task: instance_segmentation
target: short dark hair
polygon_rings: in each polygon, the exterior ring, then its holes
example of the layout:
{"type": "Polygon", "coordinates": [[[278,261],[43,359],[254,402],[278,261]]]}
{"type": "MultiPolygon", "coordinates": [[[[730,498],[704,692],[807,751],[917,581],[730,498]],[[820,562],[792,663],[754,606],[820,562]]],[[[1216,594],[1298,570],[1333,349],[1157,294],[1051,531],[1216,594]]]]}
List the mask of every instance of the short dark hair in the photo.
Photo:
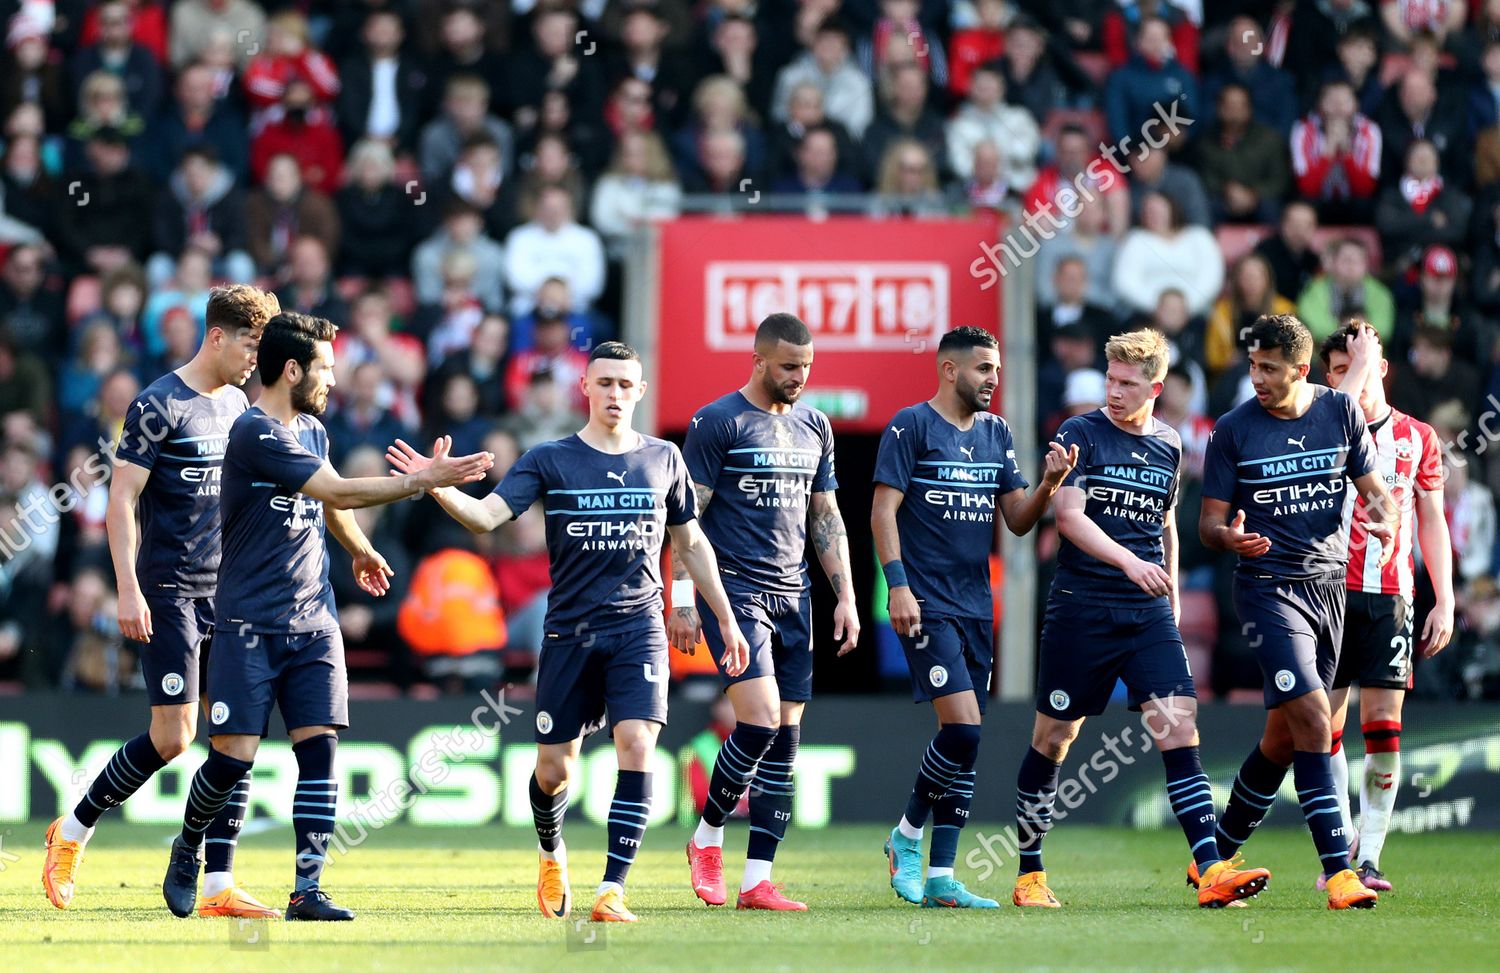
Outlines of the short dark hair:
{"type": "Polygon", "coordinates": [[[1427,325],[1421,325],[1414,329],[1411,340],[1413,344],[1420,342],[1441,350],[1451,350],[1453,346],[1453,335],[1444,328],[1427,325]]]}
{"type": "Polygon", "coordinates": [[[281,311],[276,294],[245,284],[235,284],[211,288],[205,316],[207,329],[219,328],[227,335],[237,334],[241,329],[247,330],[251,338],[259,338],[268,320],[281,311]]]}
{"type": "Polygon", "coordinates": [[[835,33],[841,36],[852,48],[853,44],[854,31],[849,22],[836,13],[828,14],[816,27],[815,34],[835,33]]]}
{"type": "Polygon", "coordinates": [[[317,341],[333,341],[338,329],[331,321],[294,311],[282,311],[268,320],[262,334],[258,354],[258,371],[263,385],[268,388],[281,378],[286,362],[295,361],[305,370],[309,368],[315,354],[317,341]]]}
{"type": "Polygon", "coordinates": [[[1249,347],[1253,349],[1278,350],[1286,361],[1295,364],[1305,364],[1310,362],[1313,342],[1311,333],[1293,313],[1261,315],[1249,328],[1247,336],[1249,347]]]}
{"type": "Polygon", "coordinates": [[[219,160],[219,155],[215,147],[210,143],[203,143],[186,148],[179,157],[179,166],[194,158],[201,159],[211,164],[217,164],[219,160]]]}
{"type": "Polygon", "coordinates": [[[611,340],[603,342],[595,346],[590,355],[588,361],[603,360],[640,361],[640,357],[637,351],[623,342],[611,340]]]}
{"type": "Polygon", "coordinates": [[[999,342],[992,333],[974,326],[960,326],[945,333],[940,340],[938,350],[940,356],[946,353],[971,351],[977,348],[999,349],[999,342]]]}
{"type": "Polygon", "coordinates": [[[1221,86],[1216,97],[1216,101],[1223,98],[1224,95],[1233,91],[1237,91],[1241,93],[1248,99],[1253,96],[1248,86],[1238,81],[1230,81],[1221,86]]]}
{"type": "Polygon", "coordinates": [[[1348,317],[1341,326],[1323,340],[1319,349],[1319,356],[1325,370],[1330,366],[1331,356],[1334,352],[1348,353],[1348,341],[1358,334],[1361,328],[1370,326],[1368,322],[1358,317],[1348,317]]]}
{"type": "Polygon", "coordinates": [[[801,346],[812,345],[813,339],[811,331],[801,319],[790,313],[778,312],[767,316],[757,327],[754,344],[757,349],[783,341],[792,345],[801,346]]]}

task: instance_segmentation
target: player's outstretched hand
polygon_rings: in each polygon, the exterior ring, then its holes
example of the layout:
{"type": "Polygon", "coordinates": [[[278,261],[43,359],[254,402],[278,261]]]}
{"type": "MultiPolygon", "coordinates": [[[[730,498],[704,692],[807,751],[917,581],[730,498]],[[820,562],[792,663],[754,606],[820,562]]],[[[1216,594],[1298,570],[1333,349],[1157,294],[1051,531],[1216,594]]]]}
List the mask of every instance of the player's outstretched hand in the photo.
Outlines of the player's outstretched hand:
{"type": "Polygon", "coordinates": [[[381,554],[373,549],[352,559],[353,572],[357,585],[364,591],[374,597],[384,596],[390,589],[389,578],[395,574],[381,554]]]}
{"type": "Polygon", "coordinates": [[[1055,488],[1063,482],[1076,465],[1079,453],[1078,444],[1073,444],[1065,449],[1060,443],[1054,441],[1049,444],[1049,449],[1045,459],[1044,481],[1055,488]]]}
{"type": "Polygon", "coordinates": [[[451,437],[445,436],[435,449],[431,464],[426,473],[430,480],[429,489],[463,484],[480,480],[493,465],[494,455],[484,451],[464,456],[451,456],[451,437]]]}
{"type": "Polygon", "coordinates": [[[728,622],[720,621],[720,627],[726,649],[720,660],[726,675],[732,678],[740,675],[747,669],[749,662],[749,646],[737,623],[731,618],[728,622]]]}
{"type": "Polygon", "coordinates": [[[856,649],[861,629],[857,610],[853,602],[841,600],[835,608],[834,619],[834,640],[843,640],[837,652],[839,658],[856,649]]]}
{"type": "Polygon", "coordinates": [[[1247,557],[1260,557],[1271,549],[1271,541],[1263,536],[1255,533],[1246,533],[1244,529],[1245,514],[1242,509],[1237,511],[1236,516],[1225,529],[1223,539],[1227,548],[1237,554],[1247,557]]]}
{"type": "Polygon", "coordinates": [[[920,636],[921,622],[920,608],[909,586],[902,585],[889,590],[888,611],[890,623],[898,635],[912,637],[920,636]]]}
{"type": "Polygon", "coordinates": [[[152,634],[151,613],[142,593],[137,588],[128,593],[121,591],[117,604],[117,616],[121,633],[128,638],[145,643],[150,641],[152,634]]]}
{"type": "Polygon", "coordinates": [[[1127,578],[1148,595],[1160,597],[1170,595],[1171,591],[1171,577],[1163,567],[1134,556],[1124,568],[1127,578]]]}
{"type": "MultiPolygon", "coordinates": [[[[418,451],[403,440],[398,438],[387,450],[386,456],[387,460],[393,468],[392,475],[404,475],[422,472],[431,466],[432,460],[418,451]]],[[[443,436],[434,442],[434,452],[446,441],[451,449],[451,437],[443,436]]]]}
{"type": "Polygon", "coordinates": [[[1449,644],[1454,632],[1454,604],[1450,601],[1446,603],[1438,602],[1427,615],[1422,634],[1422,652],[1424,658],[1430,658],[1440,652],[1449,644]]]}
{"type": "Polygon", "coordinates": [[[667,629],[670,645],[688,655],[694,655],[696,646],[702,635],[701,619],[694,605],[674,606],[668,617],[667,629]]]}

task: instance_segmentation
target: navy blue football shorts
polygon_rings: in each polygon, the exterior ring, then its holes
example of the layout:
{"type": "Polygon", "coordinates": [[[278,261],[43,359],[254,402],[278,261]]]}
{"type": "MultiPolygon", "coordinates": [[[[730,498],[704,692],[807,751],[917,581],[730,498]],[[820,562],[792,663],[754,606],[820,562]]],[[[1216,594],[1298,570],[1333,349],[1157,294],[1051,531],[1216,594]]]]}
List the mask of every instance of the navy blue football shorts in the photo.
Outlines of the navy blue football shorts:
{"type": "Polygon", "coordinates": [[[151,706],[193,703],[198,700],[214,627],[213,597],[165,597],[148,594],[145,598],[151,617],[152,637],[150,643],[127,642],[139,657],[149,699],[151,706]]]}
{"type": "Polygon", "coordinates": [[[1329,690],[1334,684],[1343,638],[1347,589],[1342,576],[1327,579],[1287,580],[1265,575],[1237,573],[1233,583],[1233,601],[1249,646],[1256,655],[1263,673],[1265,706],[1269,709],[1318,689],[1329,690]]]}
{"type": "Polygon", "coordinates": [[[748,591],[726,584],[726,592],[740,629],[749,646],[750,660],[746,670],[738,676],[728,677],[721,662],[725,648],[718,620],[700,594],[696,601],[705,641],[726,686],[760,677],[775,677],[781,701],[807,702],[812,696],[813,673],[810,592],[805,590],[796,596],[748,591]]]}
{"type": "Polygon", "coordinates": [[[566,743],[625,720],[640,719],[666,725],[669,672],[669,646],[661,615],[654,613],[640,622],[601,632],[586,629],[578,633],[546,632],[539,659],[536,692],[536,742],[540,744],[566,743]]]}
{"type": "Polygon", "coordinates": [[[1104,713],[1117,680],[1125,681],[1129,709],[1138,710],[1152,698],[1196,697],[1186,651],[1167,599],[1133,605],[1109,605],[1055,594],[1048,601],[1041,636],[1036,711],[1058,720],[1071,721],[1104,713]]]}
{"type": "Polygon", "coordinates": [[[914,701],[921,702],[966,691],[974,691],[982,714],[985,710],[993,661],[993,620],[989,618],[966,618],[922,615],[919,634],[914,637],[898,635],[907,660],[914,701]]]}
{"type": "Polygon", "coordinates": [[[288,730],[314,726],[348,727],[348,684],[342,636],[339,630],[309,633],[275,634],[239,631],[232,627],[217,629],[208,667],[210,735],[241,734],[268,736],[272,707],[277,707],[288,730]]]}

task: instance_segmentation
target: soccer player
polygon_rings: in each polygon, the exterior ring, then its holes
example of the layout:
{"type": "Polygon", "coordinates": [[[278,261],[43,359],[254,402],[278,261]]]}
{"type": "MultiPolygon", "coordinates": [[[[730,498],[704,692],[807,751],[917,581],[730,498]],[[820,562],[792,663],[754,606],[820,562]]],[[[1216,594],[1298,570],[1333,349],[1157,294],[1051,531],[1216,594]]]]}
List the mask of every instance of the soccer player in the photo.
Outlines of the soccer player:
{"type": "MultiPolygon", "coordinates": [[[[624,882],[645,833],[651,806],[651,761],[660,727],[667,721],[668,642],[664,625],[660,560],[664,531],[718,620],[726,648],[721,663],[732,673],[743,671],[749,654],[718,576],[716,557],[697,522],[688,470],[676,445],[631,430],[634,407],[647,390],[636,351],[614,340],[593,349],[581,385],[589,403],[589,420],[580,433],[533,447],[514,464],[494,492],[479,500],[452,489],[432,493],[448,514],[475,533],[489,532],[541,500],[545,509],[552,581],[536,690],[537,765],[529,787],[539,845],[538,906],[545,917],[562,918],[570,912],[571,898],[562,828],[569,788],[584,737],[609,722],[620,767],[607,825],[607,863],[591,914],[592,921],[635,922],[624,900],[624,882]]],[[[396,470],[421,470],[428,460],[399,440],[387,454],[396,470]]]]}
{"type": "MultiPolygon", "coordinates": [[[[1401,775],[1399,746],[1404,693],[1412,686],[1415,574],[1413,537],[1419,545],[1435,594],[1435,604],[1425,623],[1421,641],[1423,657],[1431,658],[1448,644],[1454,631],[1452,544],[1445,515],[1440,446],[1432,427],[1389,406],[1383,384],[1388,369],[1376,332],[1364,321],[1354,321],[1327,337],[1319,352],[1331,384],[1357,399],[1373,439],[1379,470],[1400,512],[1393,557],[1383,566],[1366,545],[1353,545],[1346,578],[1347,600],[1344,640],[1330,696],[1334,779],[1339,805],[1361,880],[1369,889],[1388,890],[1393,886],[1378,867],[1401,775]],[[1348,816],[1348,764],[1340,750],[1351,684],[1360,682],[1360,718],[1365,747],[1359,832],[1354,831],[1348,816]]],[[[1345,503],[1345,530],[1369,520],[1364,503],[1351,496],[1345,503]]]]}
{"type": "MultiPolygon", "coordinates": [[[[1267,720],[1262,738],[1241,767],[1215,833],[1219,855],[1232,857],[1262,820],[1291,766],[1298,797],[1321,863],[1331,909],[1373,908],[1378,898],[1347,865],[1348,847],[1334,788],[1331,764],[1331,713],[1329,700],[1343,636],[1349,538],[1342,526],[1348,478],[1381,519],[1368,521],[1357,543],[1380,542],[1382,566],[1390,558],[1397,510],[1382,480],[1364,418],[1353,397],[1306,382],[1312,351],[1312,335],[1293,314],[1262,315],[1248,330],[1250,378],[1256,396],[1218,419],[1207,449],[1199,534],[1206,547],[1238,554],[1233,597],[1241,623],[1263,671],[1267,720]]],[[[1196,863],[1188,868],[1190,882],[1199,879],[1196,863]]]]}
{"type": "Polygon", "coordinates": [[[968,818],[993,656],[993,613],[988,564],[995,539],[997,508],[1011,532],[1022,536],[1034,528],[1079,454],[1054,442],[1046,458],[1043,483],[1028,496],[1007,421],[988,411],[999,380],[998,342],[990,332],[961,326],[943,335],[937,353],[938,390],[931,400],[899,411],[885,430],[878,451],[871,522],[873,536],[889,589],[889,617],[905,649],[915,701],[932,701],[940,728],[925,750],[905,812],[885,843],[892,887],[902,899],[928,907],[998,908],[997,901],[971,894],[952,874],[961,829],[968,818]],[[929,813],[934,822],[928,874],[923,882],[921,839],[929,813]]]}
{"type": "MultiPolygon", "coordinates": [[[[738,625],[751,648],[750,664],[741,673],[722,673],[737,724],[716,758],[703,816],[686,849],[693,891],[706,905],[722,905],[728,900],[721,864],[726,817],[750,787],[747,859],[736,902],[738,908],[804,912],[806,904],[788,899],[770,879],[774,858],[792,815],[795,762],[804,710],[811,695],[813,672],[810,589],[805,553],[810,520],[815,550],[836,596],[834,631],[840,657],[854,649],[860,632],[844,521],[837,506],[833,435],[826,415],[799,401],[813,362],[812,334],[793,314],[775,313],[763,320],[756,331],[751,375],[743,387],[703,406],[693,418],[683,448],[705,534],[718,553],[724,585],[739,608],[738,625]]],[[[683,565],[674,562],[673,609],[667,628],[673,645],[691,653],[707,603],[700,592],[696,603],[683,565]]],[[[722,657],[725,648],[717,632],[703,633],[715,659],[722,657]]]]}
{"type": "Polygon", "coordinates": [[[354,913],[337,905],[318,887],[334,819],[337,789],[333,765],[338,730],[347,726],[347,674],[328,572],[325,528],[350,552],[358,584],[374,596],[386,593],[391,570],[358,526],[350,510],[417,495],[425,489],[480,479],[493,460],[487,453],[451,458],[446,441],[439,441],[431,468],[405,476],[344,479],[327,463],[327,434],[318,419],[334,386],[332,340],[337,329],[328,320],[285,311],[267,321],[257,355],[263,394],[230,428],[223,461],[222,486],[223,554],[218,573],[217,627],[207,672],[211,752],[191,783],[181,834],[174,839],[162,893],[172,913],[182,918],[194,908],[205,830],[230,800],[251,766],[275,704],[288,729],[299,771],[293,814],[297,848],[294,889],[284,916],[289,920],[348,920],[354,913]]]}
{"type": "MultiPolygon", "coordinates": [[[[200,677],[214,623],[214,590],[220,555],[220,475],[229,426],[249,406],[241,388],[254,369],[261,328],[280,309],[275,296],[244,284],[212,289],[207,307],[205,340],[192,360],[146,387],[129,408],[114,459],[106,518],[109,544],[117,579],[119,624],[122,634],[136,643],[150,703],[150,728],[120,747],[71,813],[54,821],[47,831],[43,883],[49,901],[58,909],[70,906],[85,848],[103,812],[122,804],[150,778],[187,749],[196,732],[200,677]]],[[[208,869],[201,915],[264,918],[277,914],[234,885],[232,870],[235,844],[245,813],[249,781],[246,777],[208,829],[208,869]]]]}
{"type": "Polygon", "coordinates": [[[1016,906],[1057,908],[1060,904],[1048,887],[1041,855],[1042,842],[1051,825],[1060,765],[1086,718],[1104,712],[1117,679],[1124,679],[1131,709],[1141,711],[1165,765],[1167,794],[1203,878],[1198,889],[1199,907],[1218,908],[1259,893],[1270,877],[1265,869],[1240,869],[1222,858],[1216,846],[1212,791],[1200,761],[1195,689],[1178,626],[1177,526],[1175,516],[1183,453],[1177,432],[1152,414],[1167,373],[1169,347],[1160,332],[1147,329],[1116,336],[1107,342],[1106,405],[1100,409],[1066,420],[1056,435],[1080,456],[1056,500],[1060,547],[1041,637],[1034,733],[1018,774],[1017,817],[1021,871],[1012,895],[1016,906]]]}

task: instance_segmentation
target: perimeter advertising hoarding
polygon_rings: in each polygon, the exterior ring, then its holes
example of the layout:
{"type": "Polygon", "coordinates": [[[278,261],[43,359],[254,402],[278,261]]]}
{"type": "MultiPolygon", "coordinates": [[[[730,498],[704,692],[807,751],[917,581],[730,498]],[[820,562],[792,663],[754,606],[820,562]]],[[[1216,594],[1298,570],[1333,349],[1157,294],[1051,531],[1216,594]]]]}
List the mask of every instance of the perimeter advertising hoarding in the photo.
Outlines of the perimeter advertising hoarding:
{"type": "MultiPolygon", "coordinates": [[[[531,827],[527,785],[534,763],[532,704],[494,695],[436,702],[356,701],[338,752],[341,821],[369,825],[393,820],[434,827],[496,825],[531,827]]],[[[794,825],[811,830],[836,822],[890,822],[901,811],[932,728],[930,709],[897,697],[815,700],[808,708],[798,765],[794,825]]],[[[118,745],[145,726],[146,699],[30,695],[0,700],[0,823],[50,818],[72,807],[118,745]]],[[[1404,714],[1402,781],[1394,823],[1397,832],[1500,826],[1500,706],[1410,705],[1404,714]]],[[[1152,828],[1177,826],[1163,792],[1160,760],[1137,715],[1116,709],[1086,724],[1063,769],[1058,808],[1072,821],[1152,828]]],[[[1013,816],[1015,771],[1030,735],[1033,711],[1025,704],[994,704],[987,712],[972,822],[1008,822],[1013,816]]],[[[653,822],[693,819],[684,781],[689,741],[707,725],[707,707],[674,700],[655,769],[653,822]]],[[[1206,706],[1200,716],[1204,764],[1220,801],[1264,721],[1259,707],[1206,706]]],[[[283,734],[274,731],[261,750],[251,795],[251,818],[289,823],[297,765],[283,734]]],[[[205,755],[201,743],[151,781],[122,808],[125,820],[161,826],[180,822],[187,781],[205,755]]],[[[603,824],[613,792],[614,754],[601,734],[586,742],[580,782],[572,788],[574,818],[603,824]]],[[[1269,823],[1292,826],[1302,821],[1289,776],[1269,823]]],[[[1345,753],[1360,761],[1358,737],[1345,753]]]]}
{"type": "Polygon", "coordinates": [[[814,334],[815,364],[804,400],[826,411],[839,431],[878,432],[898,409],[930,396],[933,382],[932,355],[943,332],[960,325],[975,325],[1000,336],[1002,289],[970,272],[983,243],[997,238],[997,219],[883,220],[841,216],[815,221],[795,216],[729,220],[713,217],[687,217],[662,224],[659,230],[657,317],[656,427],[666,432],[683,431],[705,401],[744,384],[755,328],[769,313],[792,312],[806,322],[814,334]]]}

